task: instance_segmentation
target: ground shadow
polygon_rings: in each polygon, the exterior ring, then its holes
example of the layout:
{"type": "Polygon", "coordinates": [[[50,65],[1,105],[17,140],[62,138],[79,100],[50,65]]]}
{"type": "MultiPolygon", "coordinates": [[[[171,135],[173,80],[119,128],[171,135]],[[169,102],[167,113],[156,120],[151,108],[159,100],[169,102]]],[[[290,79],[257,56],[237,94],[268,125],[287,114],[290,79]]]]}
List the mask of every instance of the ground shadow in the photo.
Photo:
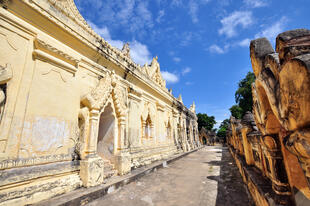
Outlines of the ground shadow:
{"type": "Polygon", "coordinates": [[[208,164],[214,166],[221,166],[222,164],[222,162],[220,161],[210,161],[208,162],[204,162],[202,163],[208,164]]]}
{"type": "Polygon", "coordinates": [[[232,157],[227,148],[228,147],[223,147],[221,161],[214,161],[204,162],[210,165],[215,166],[220,166],[220,176],[207,176],[208,179],[213,180],[218,182],[218,189],[217,193],[216,206],[249,206],[254,205],[247,191],[246,186],[243,182],[242,178],[236,165],[232,157]]]}

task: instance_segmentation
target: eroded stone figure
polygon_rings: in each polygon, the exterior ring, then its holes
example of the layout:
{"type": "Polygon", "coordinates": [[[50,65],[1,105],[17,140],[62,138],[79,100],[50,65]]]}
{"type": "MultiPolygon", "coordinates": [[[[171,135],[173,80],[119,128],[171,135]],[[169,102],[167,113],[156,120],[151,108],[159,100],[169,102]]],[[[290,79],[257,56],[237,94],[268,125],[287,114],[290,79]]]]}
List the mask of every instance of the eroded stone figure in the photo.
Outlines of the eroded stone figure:
{"type": "Polygon", "coordinates": [[[12,77],[12,70],[10,64],[7,64],[5,67],[0,65],[0,122],[1,120],[3,115],[4,109],[6,98],[6,84],[12,77]]]}
{"type": "Polygon", "coordinates": [[[298,29],[278,34],[276,41],[276,51],[274,51],[269,41],[265,38],[256,39],[251,42],[250,49],[252,65],[256,78],[255,85],[253,86],[254,114],[257,125],[264,136],[264,144],[268,147],[270,151],[274,152],[276,147],[283,155],[283,159],[291,188],[297,204],[299,198],[296,194],[301,193],[310,204],[310,191],[309,187],[310,173],[310,134],[309,130],[310,122],[310,117],[309,113],[310,107],[310,31],[305,29],[298,29]]]}
{"type": "Polygon", "coordinates": [[[253,71],[256,77],[255,83],[252,85],[253,105],[253,115],[249,112],[246,113],[239,126],[240,120],[230,119],[231,129],[227,134],[229,145],[236,162],[254,200],[257,205],[271,205],[270,198],[278,205],[310,205],[310,113],[310,30],[302,29],[298,29],[278,34],[276,41],[276,50],[274,50],[270,42],[265,38],[261,38],[251,41],[250,46],[250,54],[253,71]],[[262,188],[269,188],[269,196],[262,192],[262,188]],[[247,167],[251,164],[259,170],[252,170],[247,167]],[[269,182],[264,182],[267,178],[269,182]]]}

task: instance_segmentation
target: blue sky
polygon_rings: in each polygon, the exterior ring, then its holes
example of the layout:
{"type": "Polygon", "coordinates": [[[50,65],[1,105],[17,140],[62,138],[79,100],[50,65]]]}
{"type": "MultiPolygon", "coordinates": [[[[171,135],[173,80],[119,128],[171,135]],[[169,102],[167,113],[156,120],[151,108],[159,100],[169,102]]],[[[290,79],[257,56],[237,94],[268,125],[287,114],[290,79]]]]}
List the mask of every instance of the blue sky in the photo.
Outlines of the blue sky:
{"type": "Polygon", "coordinates": [[[167,82],[167,87],[172,88],[174,96],[181,94],[185,105],[189,107],[195,100],[197,112],[213,115],[219,123],[230,116],[229,108],[235,103],[234,95],[238,83],[251,69],[251,64],[249,56],[249,40],[265,36],[275,45],[275,37],[281,32],[292,29],[301,28],[310,29],[310,0],[149,0],[75,0],[79,11],[96,32],[109,42],[113,46],[121,49],[124,42],[130,42],[131,55],[135,62],[141,65],[151,61],[152,57],[157,56],[160,64],[162,73],[167,82]]]}

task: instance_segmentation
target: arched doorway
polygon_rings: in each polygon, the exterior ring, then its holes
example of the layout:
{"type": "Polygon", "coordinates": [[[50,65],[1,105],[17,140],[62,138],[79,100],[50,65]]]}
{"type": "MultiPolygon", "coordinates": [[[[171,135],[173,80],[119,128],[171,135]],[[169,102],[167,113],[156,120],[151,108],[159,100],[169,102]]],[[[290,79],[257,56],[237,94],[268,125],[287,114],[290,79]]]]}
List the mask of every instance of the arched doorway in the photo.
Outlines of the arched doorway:
{"type": "Polygon", "coordinates": [[[98,135],[97,146],[97,151],[98,155],[102,157],[104,159],[111,160],[109,161],[114,162],[115,147],[115,138],[117,135],[117,125],[116,123],[117,121],[115,117],[113,108],[110,102],[105,108],[103,112],[100,114],[99,125],[98,135]]]}
{"type": "Polygon", "coordinates": [[[203,145],[206,145],[207,144],[207,140],[204,136],[202,139],[203,143],[203,145]]]}

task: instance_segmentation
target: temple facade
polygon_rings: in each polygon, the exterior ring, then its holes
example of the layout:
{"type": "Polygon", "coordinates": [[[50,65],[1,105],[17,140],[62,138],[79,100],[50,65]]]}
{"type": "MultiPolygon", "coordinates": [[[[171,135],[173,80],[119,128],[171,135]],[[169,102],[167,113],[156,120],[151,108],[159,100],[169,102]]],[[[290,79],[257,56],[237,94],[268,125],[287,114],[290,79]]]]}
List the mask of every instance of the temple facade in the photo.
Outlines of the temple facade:
{"type": "Polygon", "coordinates": [[[130,57],[130,49],[128,44],[124,45],[123,50],[116,49],[94,32],[79,13],[73,0],[2,0],[0,4],[0,160],[0,205],[16,205],[29,204],[82,187],[89,187],[101,184],[108,177],[127,174],[133,169],[176,154],[192,150],[200,146],[196,114],[194,103],[189,109],[184,106],[181,96],[176,99],[167,88],[161,73],[157,57],[153,58],[151,64],[137,65],[130,57]]]}
{"type": "Polygon", "coordinates": [[[305,29],[298,29],[279,34],[276,40],[276,52],[272,47],[269,41],[265,38],[253,40],[250,45],[250,52],[253,70],[256,77],[255,83],[252,85],[253,103],[253,114],[247,113],[242,120],[230,119],[231,128],[227,134],[230,150],[236,161],[244,181],[247,185],[256,205],[310,205],[310,134],[309,130],[310,126],[310,49],[310,31],[305,29]]]}

